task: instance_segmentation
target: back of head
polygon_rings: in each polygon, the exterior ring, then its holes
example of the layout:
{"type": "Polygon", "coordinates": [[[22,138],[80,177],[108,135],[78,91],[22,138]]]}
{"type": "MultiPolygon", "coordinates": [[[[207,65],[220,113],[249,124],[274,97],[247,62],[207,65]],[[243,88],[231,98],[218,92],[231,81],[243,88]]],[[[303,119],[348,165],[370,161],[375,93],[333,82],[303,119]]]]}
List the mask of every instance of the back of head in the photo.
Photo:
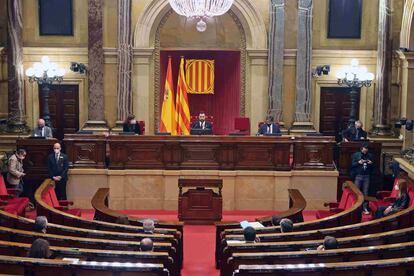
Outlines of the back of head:
{"type": "Polygon", "coordinates": [[[275,226],[279,226],[281,221],[281,218],[275,215],[273,215],[272,218],[272,225],[275,226]]]}
{"type": "Polygon", "coordinates": [[[327,250],[334,249],[338,249],[338,243],[335,237],[330,236],[326,236],[324,239],[324,249],[327,250]]]}
{"type": "Polygon", "coordinates": [[[29,252],[28,257],[33,258],[49,258],[51,254],[50,255],[49,243],[48,241],[40,238],[38,238],[33,242],[29,252]]]}
{"type": "Polygon", "coordinates": [[[46,233],[47,226],[48,222],[46,217],[44,216],[37,216],[35,220],[34,229],[36,232],[45,233],[46,233]]]}
{"type": "Polygon", "coordinates": [[[140,250],[144,252],[154,251],[153,250],[153,241],[149,238],[145,238],[141,240],[140,245],[140,250]]]}
{"type": "Polygon", "coordinates": [[[116,219],[115,223],[125,225],[129,225],[130,223],[128,218],[129,217],[125,215],[121,215],[116,219]]]}
{"type": "Polygon", "coordinates": [[[154,231],[155,227],[154,221],[150,219],[145,219],[143,222],[143,226],[144,232],[150,232],[152,233],[154,231]]]}
{"type": "Polygon", "coordinates": [[[281,232],[283,233],[292,232],[293,232],[293,222],[289,219],[285,218],[280,221],[281,232]]]}
{"type": "Polygon", "coordinates": [[[243,230],[244,238],[246,242],[254,242],[256,238],[256,231],[253,227],[249,226],[247,227],[243,230]]]}

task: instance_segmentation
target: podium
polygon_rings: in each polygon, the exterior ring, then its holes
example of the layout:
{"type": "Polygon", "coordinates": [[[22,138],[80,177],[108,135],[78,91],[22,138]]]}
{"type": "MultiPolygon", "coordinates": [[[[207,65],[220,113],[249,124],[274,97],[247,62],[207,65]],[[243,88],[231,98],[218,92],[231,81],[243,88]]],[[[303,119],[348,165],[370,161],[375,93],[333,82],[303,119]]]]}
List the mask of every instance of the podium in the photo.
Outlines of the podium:
{"type": "Polygon", "coordinates": [[[179,220],[189,224],[211,224],[222,219],[222,191],[223,181],[220,179],[178,179],[179,193],[179,197],[178,216],[179,220]],[[216,192],[211,189],[205,189],[208,188],[215,188],[219,190],[216,192]],[[187,192],[183,192],[184,188],[188,188],[187,192]]]}

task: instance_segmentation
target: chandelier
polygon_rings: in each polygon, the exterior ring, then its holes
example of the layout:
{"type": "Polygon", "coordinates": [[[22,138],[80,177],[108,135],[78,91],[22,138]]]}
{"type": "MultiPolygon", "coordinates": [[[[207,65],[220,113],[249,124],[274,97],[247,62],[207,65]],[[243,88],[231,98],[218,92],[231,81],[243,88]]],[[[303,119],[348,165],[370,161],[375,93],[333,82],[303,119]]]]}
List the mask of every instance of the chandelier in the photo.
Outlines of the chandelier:
{"type": "Polygon", "coordinates": [[[203,32],[207,29],[207,25],[203,18],[218,16],[225,14],[231,7],[234,0],[168,0],[173,10],[178,14],[184,16],[188,18],[195,18],[199,20],[196,27],[199,32],[203,32]]]}

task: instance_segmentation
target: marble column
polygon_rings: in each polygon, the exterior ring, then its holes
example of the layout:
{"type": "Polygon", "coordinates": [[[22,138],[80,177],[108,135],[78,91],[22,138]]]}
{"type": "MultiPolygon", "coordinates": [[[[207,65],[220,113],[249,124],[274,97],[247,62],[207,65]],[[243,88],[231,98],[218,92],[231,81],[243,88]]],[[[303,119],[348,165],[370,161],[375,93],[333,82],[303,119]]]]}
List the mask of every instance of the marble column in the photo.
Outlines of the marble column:
{"type": "Polygon", "coordinates": [[[298,23],[297,46],[296,73],[296,102],[295,121],[293,124],[291,131],[296,132],[314,132],[314,128],[311,119],[312,96],[311,85],[311,69],[312,47],[312,20],[313,0],[298,0],[298,23]]]}
{"type": "Polygon", "coordinates": [[[269,37],[269,105],[268,114],[273,116],[276,122],[283,125],[283,87],[284,53],[284,45],[285,23],[284,25],[285,17],[285,0],[271,0],[270,5],[270,14],[269,37]]]}
{"type": "Polygon", "coordinates": [[[88,81],[89,91],[88,116],[88,120],[84,126],[84,130],[101,131],[107,130],[107,125],[105,120],[104,93],[104,61],[103,38],[103,0],[88,0],[88,81]]]}
{"type": "Polygon", "coordinates": [[[391,0],[379,0],[378,38],[377,51],[376,82],[375,90],[374,121],[373,129],[371,130],[372,134],[380,136],[387,136],[392,135],[391,127],[389,122],[390,114],[390,109],[391,77],[392,55],[391,10],[391,0]]]}
{"type": "Polygon", "coordinates": [[[121,130],[120,126],[127,116],[127,115],[132,113],[132,89],[131,89],[133,53],[131,29],[131,0],[118,0],[118,83],[117,90],[118,94],[117,129],[121,130]]]}
{"type": "Polygon", "coordinates": [[[8,0],[7,4],[8,12],[8,47],[7,51],[8,77],[8,131],[15,133],[24,133],[28,131],[25,120],[25,108],[24,85],[23,56],[23,43],[22,34],[23,30],[22,17],[22,0],[8,0]]]}

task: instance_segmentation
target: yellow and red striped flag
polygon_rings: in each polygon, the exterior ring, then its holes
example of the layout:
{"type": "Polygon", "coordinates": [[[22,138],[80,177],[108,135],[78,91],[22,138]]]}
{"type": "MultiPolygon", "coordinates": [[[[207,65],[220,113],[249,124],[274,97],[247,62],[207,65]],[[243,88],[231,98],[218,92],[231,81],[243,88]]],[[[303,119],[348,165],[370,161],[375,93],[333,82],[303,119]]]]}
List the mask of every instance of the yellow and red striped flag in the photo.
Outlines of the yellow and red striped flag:
{"type": "Polygon", "coordinates": [[[187,90],[187,85],[185,80],[184,63],[184,57],[181,58],[179,73],[177,86],[176,105],[176,113],[177,131],[177,135],[190,135],[190,115],[188,98],[187,94],[188,88],[187,90]]]}
{"type": "Polygon", "coordinates": [[[159,128],[160,132],[168,132],[172,135],[177,135],[176,126],[177,128],[175,107],[174,98],[173,82],[172,71],[172,64],[171,57],[169,57],[168,64],[164,93],[164,97],[162,105],[161,117],[160,126],[159,128]]]}

